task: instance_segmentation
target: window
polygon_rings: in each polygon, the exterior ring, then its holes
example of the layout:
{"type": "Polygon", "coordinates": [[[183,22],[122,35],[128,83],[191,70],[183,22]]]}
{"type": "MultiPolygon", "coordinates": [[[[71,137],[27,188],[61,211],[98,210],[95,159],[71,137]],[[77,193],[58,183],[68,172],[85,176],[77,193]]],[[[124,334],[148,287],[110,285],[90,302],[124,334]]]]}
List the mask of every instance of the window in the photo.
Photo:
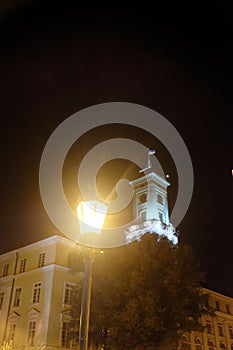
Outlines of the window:
{"type": "Polygon", "coordinates": [[[8,339],[8,342],[12,341],[13,342],[15,334],[16,324],[14,323],[15,324],[10,324],[8,339]]]}
{"type": "Polygon", "coordinates": [[[157,196],[157,202],[161,204],[163,204],[163,199],[161,195],[159,193],[157,196]]]}
{"type": "Polygon", "coordinates": [[[159,219],[162,223],[163,221],[163,213],[161,212],[159,212],[159,219]]]}
{"type": "Polygon", "coordinates": [[[69,304],[71,303],[71,299],[73,290],[73,285],[70,283],[66,283],[65,285],[64,300],[64,304],[69,304]]]}
{"type": "Polygon", "coordinates": [[[210,340],[208,340],[208,350],[214,350],[214,345],[212,341],[210,340]]]}
{"type": "Polygon", "coordinates": [[[3,303],[4,299],[4,292],[0,292],[0,310],[2,310],[3,303]]]}
{"type": "Polygon", "coordinates": [[[70,347],[70,326],[69,322],[65,321],[64,321],[62,325],[62,333],[61,337],[62,343],[62,347],[68,347],[66,348],[70,347]]]}
{"type": "Polygon", "coordinates": [[[146,203],[147,199],[147,195],[144,193],[145,194],[141,194],[139,198],[139,204],[141,204],[146,203]]]}
{"type": "Polygon", "coordinates": [[[229,335],[230,339],[233,339],[233,327],[231,326],[229,326],[229,335]]]}
{"type": "Polygon", "coordinates": [[[186,337],[184,336],[182,336],[181,341],[181,350],[191,350],[191,346],[186,337]]]}
{"type": "Polygon", "coordinates": [[[38,264],[38,268],[43,267],[45,263],[45,252],[39,254],[38,264]]]}
{"type": "Polygon", "coordinates": [[[222,342],[220,342],[220,349],[226,349],[226,347],[224,343],[222,342]]]}
{"type": "Polygon", "coordinates": [[[27,342],[28,346],[32,346],[34,345],[36,330],[36,321],[31,321],[29,322],[28,333],[28,338],[27,342]]]}
{"type": "Polygon", "coordinates": [[[144,210],[142,211],[140,211],[140,220],[142,224],[145,220],[146,222],[146,211],[144,210]]]}
{"type": "Polygon", "coordinates": [[[20,305],[20,299],[22,288],[20,287],[18,288],[16,288],[15,292],[15,296],[13,306],[15,307],[20,305]]]}
{"type": "Polygon", "coordinates": [[[216,310],[219,311],[220,310],[220,306],[219,301],[216,301],[216,310]]]}
{"type": "Polygon", "coordinates": [[[2,275],[3,277],[8,276],[9,264],[5,264],[3,267],[3,271],[2,275]]]}
{"type": "Polygon", "coordinates": [[[218,326],[219,336],[223,336],[223,327],[221,323],[218,323],[218,326]]]}
{"type": "Polygon", "coordinates": [[[202,348],[202,346],[199,338],[195,338],[195,349],[197,350],[201,350],[202,348]]]}
{"type": "Polygon", "coordinates": [[[40,300],[41,286],[41,282],[38,282],[34,284],[33,293],[32,302],[35,303],[39,302],[40,300]]]}
{"type": "Polygon", "coordinates": [[[25,258],[21,260],[20,265],[20,272],[19,270],[20,273],[25,272],[26,264],[26,259],[25,258]]]}
{"type": "Polygon", "coordinates": [[[209,334],[213,334],[212,324],[210,320],[207,320],[206,323],[206,327],[208,335],[209,334]]]}
{"type": "Polygon", "coordinates": [[[227,314],[230,314],[230,305],[228,304],[226,304],[226,310],[227,314]]]}

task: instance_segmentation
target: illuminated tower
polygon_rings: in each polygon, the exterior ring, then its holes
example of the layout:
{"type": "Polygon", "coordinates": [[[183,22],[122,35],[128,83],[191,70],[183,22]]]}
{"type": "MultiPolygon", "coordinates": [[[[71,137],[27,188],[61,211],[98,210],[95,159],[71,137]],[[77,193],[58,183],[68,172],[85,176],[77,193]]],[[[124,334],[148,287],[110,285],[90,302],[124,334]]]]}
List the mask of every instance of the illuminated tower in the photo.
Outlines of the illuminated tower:
{"type": "Polygon", "coordinates": [[[126,232],[126,239],[127,243],[131,242],[140,238],[141,235],[147,232],[155,232],[159,235],[165,236],[175,244],[178,242],[176,230],[170,222],[169,219],[169,213],[167,195],[167,188],[171,184],[152,170],[150,159],[150,156],[156,152],[152,150],[148,150],[148,159],[146,168],[140,171],[141,172],[146,171],[147,174],[131,182],[134,192],[133,202],[134,208],[134,216],[137,221],[135,225],[130,226],[126,232]]]}

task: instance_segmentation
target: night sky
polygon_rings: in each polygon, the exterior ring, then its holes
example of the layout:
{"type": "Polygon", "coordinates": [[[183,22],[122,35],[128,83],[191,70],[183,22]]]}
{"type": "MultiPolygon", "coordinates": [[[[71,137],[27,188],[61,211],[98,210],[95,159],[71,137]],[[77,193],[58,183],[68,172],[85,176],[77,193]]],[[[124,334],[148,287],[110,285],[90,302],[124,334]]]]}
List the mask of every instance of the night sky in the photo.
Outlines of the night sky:
{"type": "MultiPolygon", "coordinates": [[[[201,267],[207,274],[206,287],[233,296],[233,281],[232,276],[233,262],[232,187],[233,181],[231,173],[233,148],[232,135],[232,80],[233,76],[232,63],[232,20],[227,2],[192,7],[164,4],[154,8],[143,8],[141,3],[130,8],[123,6],[108,8],[89,8],[71,2],[56,4],[52,1],[1,1],[0,12],[1,53],[0,57],[1,139],[1,236],[0,254],[58,233],[44,210],[39,191],[39,164],[44,147],[51,134],[60,123],[74,113],[84,108],[100,103],[117,101],[136,103],[153,109],[170,121],[179,132],[188,149],[193,163],[195,184],[192,201],[187,213],[179,227],[181,241],[191,245],[201,262],[201,267]]],[[[75,177],[70,173],[78,167],[77,163],[94,144],[112,137],[126,137],[139,141],[147,147],[156,147],[158,160],[170,175],[171,187],[169,191],[171,209],[174,204],[177,191],[177,176],[175,167],[170,156],[163,145],[149,134],[137,129],[120,125],[100,128],[89,133],[75,145],[65,164],[64,181],[72,204],[76,193],[66,184],[75,177]]],[[[124,163],[124,167],[135,171],[132,164],[124,163]]],[[[121,168],[120,164],[115,164],[117,170],[121,168]]]]}

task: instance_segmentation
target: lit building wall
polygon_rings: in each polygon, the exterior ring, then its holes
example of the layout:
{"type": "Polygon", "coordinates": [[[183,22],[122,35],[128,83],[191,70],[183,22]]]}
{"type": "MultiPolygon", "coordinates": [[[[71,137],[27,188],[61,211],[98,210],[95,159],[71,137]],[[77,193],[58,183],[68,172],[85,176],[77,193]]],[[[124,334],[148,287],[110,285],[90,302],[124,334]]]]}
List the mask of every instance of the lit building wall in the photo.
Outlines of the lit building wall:
{"type": "Polygon", "coordinates": [[[139,240],[142,235],[147,232],[155,232],[160,236],[165,236],[176,245],[178,243],[178,239],[176,230],[170,222],[169,217],[169,212],[167,196],[167,189],[170,184],[164,179],[153,171],[131,182],[133,189],[133,199],[134,217],[136,218],[136,222],[125,231],[126,243],[130,243],[135,240],[139,240]]]}
{"type": "Polygon", "coordinates": [[[169,217],[167,201],[167,188],[170,184],[165,180],[157,174],[155,172],[151,172],[145,176],[143,176],[131,182],[134,190],[134,215],[138,220],[139,223],[143,222],[147,220],[152,220],[154,219],[163,221],[165,224],[169,224],[169,217]]]}
{"type": "Polygon", "coordinates": [[[192,332],[189,334],[184,334],[181,342],[178,349],[185,350],[233,350],[233,298],[223,295],[219,293],[203,288],[203,293],[208,294],[209,298],[209,306],[216,311],[214,316],[202,315],[201,322],[204,327],[203,332],[192,332]]]}
{"type": "Polygon", "coordinates": [[[32,347],[46,345],[46,348],[62,348],[62,331],[63,321],[69,318],[70,301],[67,296],[67,286],[71,286],[79,282],[83,277],[83,273],[70,273],[70,257],[77,248],[74,243],[64,238],[57,236],[54,236],[0,256],[0,313],[0,346],[5,341],[13,340],[13,348],[19,348],[32,347]]]}

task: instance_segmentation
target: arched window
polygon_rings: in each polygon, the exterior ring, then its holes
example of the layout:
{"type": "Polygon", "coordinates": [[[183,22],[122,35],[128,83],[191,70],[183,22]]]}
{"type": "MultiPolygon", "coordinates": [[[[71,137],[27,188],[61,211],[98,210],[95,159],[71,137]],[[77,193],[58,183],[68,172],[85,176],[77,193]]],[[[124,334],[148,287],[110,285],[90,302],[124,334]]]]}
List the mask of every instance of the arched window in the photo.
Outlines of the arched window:
{"type": "Polygon", "coordinates": [[[226,349],[226,346],[225,345],[221,340],[220,345],[221,350],[222,349],[226,349]]]}
{"type": "Polygon", "coordinates": [[[210,340],[208,340],[208,350],[214,350],[214,345],[212,341],[210,340]]]}
{"type": "Polygon", "coordinates": [[[202,350],[202,347],[200,339],[197,337],[195,339],[195,350],[202,350]]]}
{"type": "Polygon", "coordinates": [[[189,341],[187,340],[186,336],[182,336],[181,341],[181,350],[191,350],[191,346],[189,341]]]}

